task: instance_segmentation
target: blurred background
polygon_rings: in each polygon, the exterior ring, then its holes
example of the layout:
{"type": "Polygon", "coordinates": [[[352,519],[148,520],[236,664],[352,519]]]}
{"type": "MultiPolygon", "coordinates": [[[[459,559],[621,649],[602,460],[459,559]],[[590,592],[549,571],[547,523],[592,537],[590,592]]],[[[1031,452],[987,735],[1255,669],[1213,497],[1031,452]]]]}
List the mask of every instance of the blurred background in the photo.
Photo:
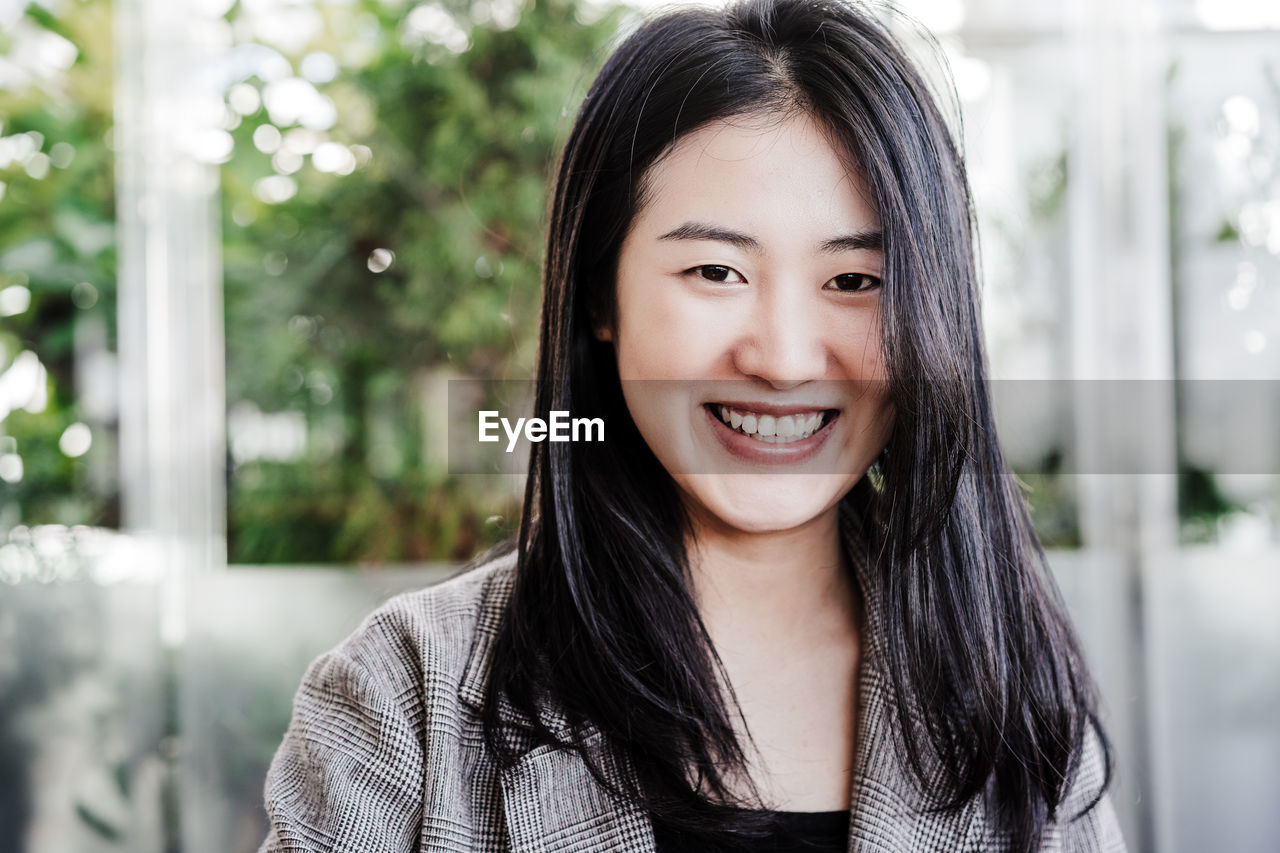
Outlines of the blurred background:
{"type": "MultiPolygon", "coordinates": [[[[0,851],[254,851],[265,833],[260,788],[304,667],[392,593],[433,582],[516,528],[518,478],[450,475],[445,447],[450,379],[529,377],[534,351],[546,174],[586,86],[609,44],[647,9],[598,0],[0,0],[0,851]]],[[[979,213],[987,332],[998,403],[1008,397],[1005,438],[1104,693],[1104,711],[1120,757],[1114,798],[1132,851],[1275,851],[1280,832],[1280,75],[1280,6],[1272,0],[1099,0],[1030,4],[1007,0],[917,0],[900,6],[935,33],[954,83],[979,213]],[[1140,467],[1111,463],[1114,400],[1145,399],[1140,467]],[[1048,401],[1034,412],[1015,403],[1031,391],[1048,401]]]]}

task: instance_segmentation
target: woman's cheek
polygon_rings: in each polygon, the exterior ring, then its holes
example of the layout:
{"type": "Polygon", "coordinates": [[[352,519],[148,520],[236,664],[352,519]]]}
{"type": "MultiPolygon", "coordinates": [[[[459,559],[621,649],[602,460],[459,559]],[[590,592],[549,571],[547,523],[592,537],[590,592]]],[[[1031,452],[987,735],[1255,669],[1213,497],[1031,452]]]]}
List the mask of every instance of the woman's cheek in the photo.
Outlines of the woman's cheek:
{"type": "Polygon", "coordinates": [[[619,368],[622,379],[705,379],[714,377],[717,360],[730,348],[732,313],[719,308],[709,300],[685,297],[670,292],[647,299],[637,299],[619,314],[624,318],[619,335],[619,368]]]}

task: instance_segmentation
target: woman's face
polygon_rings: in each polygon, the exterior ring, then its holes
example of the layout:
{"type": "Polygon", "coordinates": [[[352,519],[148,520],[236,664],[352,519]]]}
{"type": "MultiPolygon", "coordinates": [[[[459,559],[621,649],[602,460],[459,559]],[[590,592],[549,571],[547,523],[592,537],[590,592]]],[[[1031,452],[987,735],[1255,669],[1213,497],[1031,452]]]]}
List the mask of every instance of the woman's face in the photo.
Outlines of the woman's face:
{"type": "Polygon", "coordinates": [[[800,114],[784,117],[773,115],[713,123],[682,138],[646,175],[646,199],[621,247],[616,280],[616,313],[612,327],[598,329],[597,337],[613,341],[627,407],[645,441],[677,484],[697,526],[731,534],[785,531],[826,519],[886,444],[894,417],[884,383],[879,314],[882,260],[879,217],[866,189],[811,118],[800,114]]]}

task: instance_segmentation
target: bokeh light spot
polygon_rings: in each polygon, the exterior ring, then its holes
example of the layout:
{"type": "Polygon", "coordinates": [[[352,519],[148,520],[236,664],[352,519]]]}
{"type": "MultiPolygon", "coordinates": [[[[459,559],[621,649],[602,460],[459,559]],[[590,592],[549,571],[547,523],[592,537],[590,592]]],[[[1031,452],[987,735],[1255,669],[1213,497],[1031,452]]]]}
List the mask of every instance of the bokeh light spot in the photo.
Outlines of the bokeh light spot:
{"type": "Polygon", "coordinates": [[[386,271],[393,264],[395,257],[394,252],[385,248],[376,248],[370,254],[367,261],[367,266],[370,271],[376,274],[386,271]]]}
{"type": "Polygon", "coordinates": [[[67,427],[63,432],[59,440],[59,447],[63,454],[70,458],[77,458],[84,455],[92,445],[92,434],[90,428],[85,423],[77,422],[67,427]]]}
{"type": "Polygon", "coordinates": [[[29,307],[31,300],[31,291],[23,285],[13,285],[0,290],[0,316],[14,316],[24,313],[29,307]]]}

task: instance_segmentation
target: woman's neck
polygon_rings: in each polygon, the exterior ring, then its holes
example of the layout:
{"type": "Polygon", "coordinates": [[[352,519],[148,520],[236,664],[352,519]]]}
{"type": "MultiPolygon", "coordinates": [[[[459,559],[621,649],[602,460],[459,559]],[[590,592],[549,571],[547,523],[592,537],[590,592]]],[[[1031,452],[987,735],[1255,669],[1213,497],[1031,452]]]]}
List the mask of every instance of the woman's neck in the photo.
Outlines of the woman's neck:
{"type": "Polygon", "coordinates": [[[694,597],[711,638],[721,652],[731,648],[772,647],[780,649],[837,639],[857,630],[857,590],[841,540],[837,506],[798,529],[776,532],[748,533],[705,525],[695,525],[696,533],[688,548],[694,597]]]}
{"type": "Polygon", "coordinates": [[[857,675],[861,657],[861,609],[858,589],[841,542],[838,511],[833,509],[798,530],[751,534],[698,528],[689,552],[694,597],[732,692],[739,737],[748,756],[750,780],[730,778],[730,787],[747,798],[755,791],[773,807],[794,811],[826,811],[848,807],[857,724],[857,675]]]}

